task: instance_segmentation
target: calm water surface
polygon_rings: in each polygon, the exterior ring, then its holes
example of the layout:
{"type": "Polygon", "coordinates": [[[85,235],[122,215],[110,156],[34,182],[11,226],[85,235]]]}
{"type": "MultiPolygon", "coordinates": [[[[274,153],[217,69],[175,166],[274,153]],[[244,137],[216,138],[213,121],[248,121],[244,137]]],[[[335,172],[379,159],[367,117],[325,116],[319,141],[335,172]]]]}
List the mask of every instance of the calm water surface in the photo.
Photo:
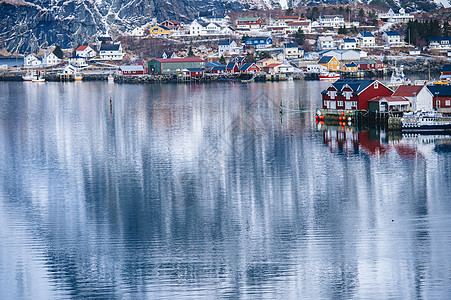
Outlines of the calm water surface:
{"type": "Polygon", "coordinates": [[[178,85],[124,85],[101,83],[0,83],[0,299],[54,299],[71,297],[172,299],[189,298],[301,299],[336,298],[424,298],[450,299],[451,292],[451,137],[406,137],[351,128],[317,126],[314,121],[314,108],[320,105],[320,92],[328,83],[302,81],[279,83],[233,83],[178,85]],[[306,111],[280,117],[279,106],[306,111]]]}

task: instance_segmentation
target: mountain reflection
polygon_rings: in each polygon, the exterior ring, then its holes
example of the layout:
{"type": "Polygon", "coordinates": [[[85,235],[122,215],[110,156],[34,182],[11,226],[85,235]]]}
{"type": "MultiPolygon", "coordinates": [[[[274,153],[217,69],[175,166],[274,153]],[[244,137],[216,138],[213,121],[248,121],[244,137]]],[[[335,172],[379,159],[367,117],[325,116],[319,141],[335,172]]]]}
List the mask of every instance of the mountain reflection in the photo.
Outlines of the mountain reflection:
{"type": "Polygon", "coordinates": [[[18,297],[34,295],[106,298],[138,297],[159,298],[351,298],[443,296],[449,292],[450,278],[442,275],[449,271],[447,246],[451,246],[451,236],[443,229],[450,225],[448,193],[451,185],[449,152],[437,150],[437,144],[445,144],[447,140],[433,137],[392,138],[382,133],[338,128],[315,128],[312,111],[320,103],[319,94],[323,86],[318,82],[189,84],[185,85],[113,85],[84,82],[80,84],[44,84],[1,83],[0,104],[0,217],[4,232],[0,237],[0,286],[5,296],[18,297]],[[279,103],[308,112],[280,119],[279,103]],[[434,288],[438,283],[445,288],[439,290],[434,288]],[[114,103],[110,111],[109,102],[111,96],[114,103]]]}

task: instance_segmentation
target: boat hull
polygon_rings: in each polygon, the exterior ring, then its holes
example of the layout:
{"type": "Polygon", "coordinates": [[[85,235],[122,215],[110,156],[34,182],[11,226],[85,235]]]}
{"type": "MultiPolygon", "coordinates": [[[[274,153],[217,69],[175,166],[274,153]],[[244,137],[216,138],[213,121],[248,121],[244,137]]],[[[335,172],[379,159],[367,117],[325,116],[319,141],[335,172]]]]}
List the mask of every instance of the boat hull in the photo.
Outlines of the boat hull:
{"type": "Polygon", "coordinates": [[[402,126],[402,132],[405,133],[450,133],[451,135],[451,124],[439,124],[437,125],[429,125],[409,126],[402,126]]]}

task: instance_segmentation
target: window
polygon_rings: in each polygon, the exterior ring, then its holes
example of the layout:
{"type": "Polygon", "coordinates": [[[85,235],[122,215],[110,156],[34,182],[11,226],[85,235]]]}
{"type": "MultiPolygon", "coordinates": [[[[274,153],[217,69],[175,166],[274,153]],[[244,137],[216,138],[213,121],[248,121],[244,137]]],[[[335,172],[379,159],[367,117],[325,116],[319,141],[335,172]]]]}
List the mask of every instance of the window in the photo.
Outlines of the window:
{"type": "Polygon", "coordinates": [[[343,106],[344,105],[343,101],[337,101],[337,106],[343,106]]]}
{"type": "Polygon", "coordinates": [[[345,93],[345,97],[348,101],[351,97],[351,92],[349,91],[343,92],[345,93]]]}
{"type": "Polygon", "coordinates": [[[378,89],[378,82],[375,82],[374,87],[374,89],[378,89]]]}
{"type": "Polygon", "coordinates": [[[451,106],[451,100],[446,100],[445,102],[445,106],[451,106]]]}

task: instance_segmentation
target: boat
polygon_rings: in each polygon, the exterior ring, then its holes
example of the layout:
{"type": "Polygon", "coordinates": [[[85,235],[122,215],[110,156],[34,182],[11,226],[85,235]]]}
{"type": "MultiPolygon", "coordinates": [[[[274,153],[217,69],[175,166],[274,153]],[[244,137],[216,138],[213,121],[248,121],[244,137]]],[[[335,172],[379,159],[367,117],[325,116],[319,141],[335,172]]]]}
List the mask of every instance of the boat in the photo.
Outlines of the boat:
{"type": "Polygon", "coordinates": [[[108,83],[114,83],[114,77],[111,75],[109,75],[108,78],[108,83]]]}
{"type": "Polygon", "coordinates": [[[440,113],[436,112],[420,112],[413,114],[405,114],[403,118],[401,118],[402,124],[402,133],[447,133],[451,134],[451,118],[444,118],[440,113]]]}
{"type": "Polygon", "coordinates": [[[337,72],[321,72],[318,76],[319,80],[337,80],[341,78],[340,74],[337,72]]]}
{"type": "Polygon", "coordinates": [[[33,77],[33,73],[29,71],[30,72],[28,72],[24,75],[22,77],[23,81],[32,81],[33,77]]]}
{"type": "Polygon", "coordinates": [[[45,82],[45,79],[43,75],[34,75],[31,81],[34,82],[45,82]]]}
{"type": "Polygon", "coordinates": [[[81,73],[75,73],[75,74],[74,78],[75,76],[75,81],[82,81],[83,77],[81,73]]]}

